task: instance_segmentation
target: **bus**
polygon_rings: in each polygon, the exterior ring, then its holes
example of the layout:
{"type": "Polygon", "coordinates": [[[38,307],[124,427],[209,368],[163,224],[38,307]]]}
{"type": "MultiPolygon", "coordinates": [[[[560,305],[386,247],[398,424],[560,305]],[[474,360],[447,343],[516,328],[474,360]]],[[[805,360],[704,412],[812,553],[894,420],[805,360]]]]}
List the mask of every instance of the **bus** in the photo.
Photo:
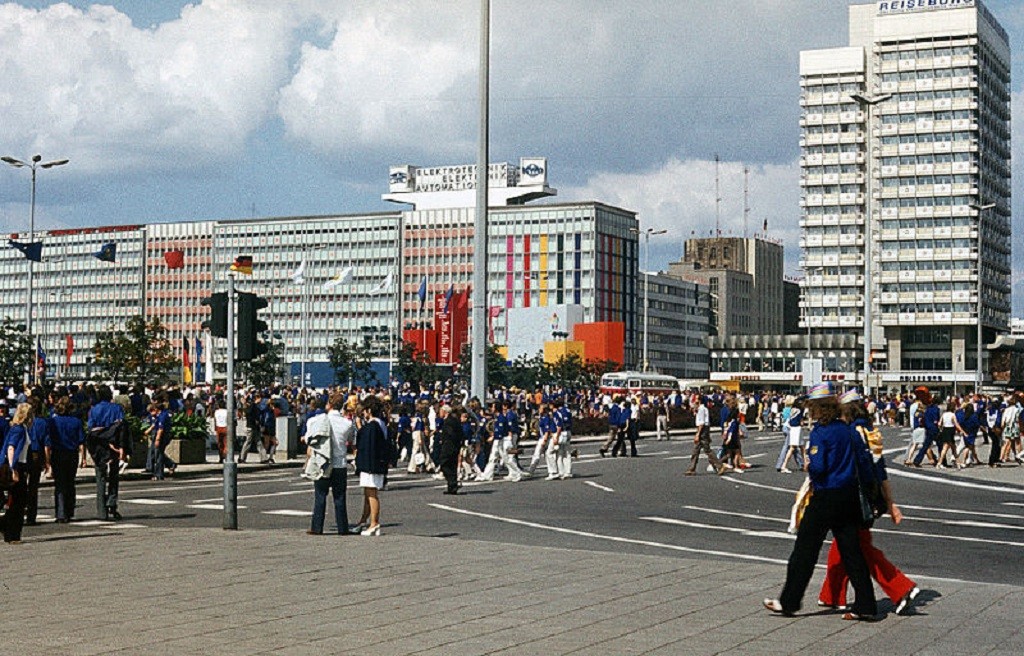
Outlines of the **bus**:
{"type": "Polygon", "coordinates": [[[600,382],[600,389],[601,393],[613,396],[631,394],[642,392],[657,394],[667,394],[679,390],[678,379],[672,376],[634,371],[624,371],[604,374],[600,382]]]}

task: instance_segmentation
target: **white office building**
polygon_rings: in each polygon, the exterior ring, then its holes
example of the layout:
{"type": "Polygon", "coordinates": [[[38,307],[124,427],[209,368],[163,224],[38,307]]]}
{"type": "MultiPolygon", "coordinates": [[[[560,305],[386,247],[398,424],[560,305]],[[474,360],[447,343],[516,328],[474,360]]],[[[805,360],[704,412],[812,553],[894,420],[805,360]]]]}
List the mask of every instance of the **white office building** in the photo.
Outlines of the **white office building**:
{"type": "Polygon", "coordinates": [[[1008,325],[1010,304],[1010,49],[1006,32],[979,0],[889,0],[849,7],[849,46],[800,52],[802,229],[802,326],[823,334],[864,334],[864,294],[871,300],[873,385],[896,388],[922,382],[941,385],[974,382],[979,320],[983,343],[991,343],[1008,325]]]}

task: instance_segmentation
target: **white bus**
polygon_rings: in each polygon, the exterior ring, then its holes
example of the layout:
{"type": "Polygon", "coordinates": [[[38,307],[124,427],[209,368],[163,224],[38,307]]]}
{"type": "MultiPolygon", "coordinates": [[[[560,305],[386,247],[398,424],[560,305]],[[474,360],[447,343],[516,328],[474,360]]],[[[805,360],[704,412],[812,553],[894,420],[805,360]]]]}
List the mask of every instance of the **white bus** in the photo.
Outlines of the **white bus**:
{"type": "Polygon", "coordinates": [[[604,374],[601,379],[600,386],[601,393],[613,396],[642,392],[658,394],[663,393],[668,394],[674,391],[678,391],[678,379],[672,376],[632,371],[623,371],[604,374]]]}

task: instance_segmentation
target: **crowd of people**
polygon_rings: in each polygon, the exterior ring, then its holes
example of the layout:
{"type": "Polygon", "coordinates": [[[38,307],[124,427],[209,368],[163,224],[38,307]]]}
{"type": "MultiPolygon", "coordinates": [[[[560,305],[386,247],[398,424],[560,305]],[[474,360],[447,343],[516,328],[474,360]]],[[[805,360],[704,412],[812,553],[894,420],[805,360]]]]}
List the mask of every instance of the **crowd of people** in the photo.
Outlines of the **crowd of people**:
{"type": "MultiPolygon", "coordinates": [[[[672,439],[672,425],[694,426],[693,452],[685,475],[695,476],[701,455],[707,455],[709,472],[741,474],[750,467],[742,452],[749,431],[780,431],[785,435],[775,467],[782,474],[811,470],[814,460],[812,438],[818,422],[808,395],[685,391],[615,394],[599,390],[570,390],[553,387],[540,390],[495,389],[487,406],[451,385],[394,385],[349,390],[335,387],[317,390],[290,386],[240,390],[235,399],[236,421],[235,452],[240,463],[256,452],[261,463],[275,464],[278,416],[294,416],[307,456],[305,476],[314,482],[314,509],[310,533],[322,533],[328,491],[333,495],[338,531],[379,535],[380,499],[376,491],[386,489],[388,471],[397,467],[446,481],[445,494],[458,494],[464,480],[486,481],[502,475],[514,482],[533,475],[543,460],[549,481],[570,479],[577,452],[571,441],[577,421],[606,428],[607,436],[597,451],[601,457],[636,457],[641,420],[653,418],[656,440],[672,439]],[[349,526],[345,509],[345,488],[350,462],[359,473],[364,499],[361,521],[349,526]],[[521,442],[535,440],[531,453],[525,453],[521,442]]],[[[167,452],[175,416],[202,416],[222,463],[228,456],[228,412],[223,390],[133,387],[84,384],[12,389],[0,396],[0,433],[9,478],[3,534],[6,542],[19,542],[23,526],[36,524],[40,478],[53,478],[56,522],[71,522],[76,515],[75,476],[91,460],[97,484],[96,513],[99,519],[118,521],[118,479],[131,460],[157,481],[174,474],[177,465],[167,452]]],[[[920,467],[924,458],[938,468],[1024,463],[1021,445],[1024,397],[1020,394],[939,398],[922,389],[904,395],[862,399],[863,412],[873,426],[902,425],[913,429],[903,464],[920,467]],[[992,443],[987,463],[982,463],[975,445],[992,443]]]]}

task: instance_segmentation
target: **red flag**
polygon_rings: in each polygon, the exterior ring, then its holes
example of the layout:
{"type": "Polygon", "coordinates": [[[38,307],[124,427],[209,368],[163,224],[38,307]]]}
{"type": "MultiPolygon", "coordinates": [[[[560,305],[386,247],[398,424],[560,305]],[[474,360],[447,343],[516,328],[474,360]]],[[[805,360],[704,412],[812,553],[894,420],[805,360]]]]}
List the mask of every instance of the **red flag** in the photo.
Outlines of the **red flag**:
{"type": "Polygon", "coordinates": [[[182,360],[183,366],[186,370],[190,368],[190,347],[187,338],[183,338],[183,343],[182,360]]]}
{"type": "Polygon", "coordinates": [[[460,309],[464,309],[468,308],[472,290],[471,286],[467,286],[458,300],[456,307],[460,309]]]}
{"type": "Polygon", "coordinates": [[[184,267],[184,253],[180,250],[175,250],[171,251],[164,252],[164,257],[166,264],[169,269],[179,269],[184,267]]]}
{"type": "Polygon", "coordinates": [[[69,369],[71,365],[71,361],[74,349],[74,342],[73,337],[70,333],[66,335],[66,360],[65,367],[69,369]]]}

